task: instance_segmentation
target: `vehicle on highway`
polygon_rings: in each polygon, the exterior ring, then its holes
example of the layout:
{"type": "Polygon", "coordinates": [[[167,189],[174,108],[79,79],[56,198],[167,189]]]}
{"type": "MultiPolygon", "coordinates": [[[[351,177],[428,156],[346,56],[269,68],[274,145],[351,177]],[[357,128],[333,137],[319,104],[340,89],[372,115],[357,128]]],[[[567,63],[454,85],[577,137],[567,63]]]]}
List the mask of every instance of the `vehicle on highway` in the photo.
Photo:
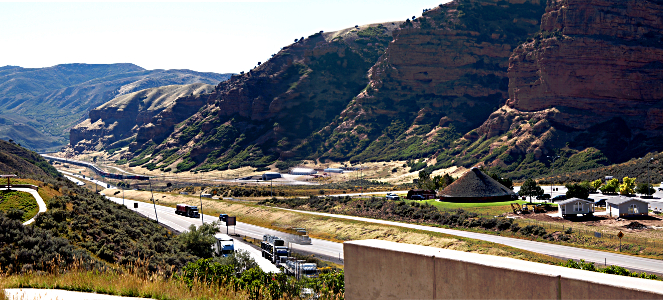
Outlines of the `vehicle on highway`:
{"type": "Polygon", "coordinates": [[[263,241],[261,242],[262,256],[267,259],[274,264],[279,264],[288,257],[288,248],[285,244],[284,240],[276,236],[270,235],[263,235],[263,241]]]}
{"type": "Polygon", "coordinates": [[[387,193],[386,198],[388,200],[399,200],[400,198],[399,196],[393,193],[387,193]]]}
{"type": "Polygon", "coordinates": [[[308,263],[304,260],[297,260],[293,258],[289,258],[286,263],[282,265],[287,273],[287,274],[292,275],[299,277],[308,277],[310,278],[318,276],[317,265],[314,263],[308,263]]]}
{"type": "Polygon", "coordinates": [[[218,234],[215,236],[217,240],[215,244],[213,244],[214,253],[218,256],[225,257],[230,255],[234,253],[235,249],[234,248],[234,240],[229,235],[223,234],[218,234]]]}
{"type": "Polygon", "coordinates": [[[225,222],[227,221],[228,215],[226,214],[220,214],[219,217],[219,221],[225,222]]]}
{"type": "Polygon", "coordinates": [[[200,218],[200,214],[199,214],[197,206],[192,206],[185,204],[177,204],[176,207],[175,213],[179,215],[181,215],[194,218],[200,218]]]}
{"type": "Polygon", "coordinates": [[[566,195],[559,195],[554,197],[550,200],[553,202],[566,200],[567,199],[566,195]]]}
{"type": "Polygon", "coordinates": [[[549,194],[545,194],[537,196],[536,195],[536,199],[539,200],[546,200],[551,199],[551,195],[549,194]]]}

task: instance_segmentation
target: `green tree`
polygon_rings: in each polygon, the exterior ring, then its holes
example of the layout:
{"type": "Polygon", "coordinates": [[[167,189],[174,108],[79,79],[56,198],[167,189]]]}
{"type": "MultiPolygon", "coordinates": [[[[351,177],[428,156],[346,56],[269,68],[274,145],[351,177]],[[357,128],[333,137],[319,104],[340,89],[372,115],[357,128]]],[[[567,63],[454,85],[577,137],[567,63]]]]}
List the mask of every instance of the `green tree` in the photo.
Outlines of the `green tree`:
{"type": "Polygon", "coordinates": [[[638,184],[636,190],[635,188],[635,192],[640,194],[649,196],[656,192],[655,191],[655,190],[652,185],[651,185],[647,183],[641,183],[639,184],[638,184]]]}
{"type": "Polygon", "coordinates": [[[504,178],[498,173],[490,173],[489,176],[500,183],[501,184],[512,190],[513,190],[513,181],[509,178],[504,178]]]}
{"type": "Polygon", "coordinates": [[[567,198],[573,198],[588,199],[589,195],[589,190],[588,185],[578,184],[566,184],[567,191],[566,194],[567,198]]]}
{"type": "Polygon", "coordinates": [[[218,222],[216,221],[212,223],[208,223],[197,227],[193,224],[189,227],[188,231],[179,235],[178,238],[191,254],[195,255],[202,258],[209,258],[213,256],[213,251],[212,246],[216,241],[215,235],[218,231],[218,222]]]}
{"type": "Polygon", "coordinates": [[[419,173],[419,178],[416,184],[419,189],[430,190],[435,190],[436,188],[435,184],[431,178],[431,176],[430,178],[431,173],[425,170],[421,170],[419,173]]]}
{"type": "Polygon", "coordinates": [[[449,185],[454,182],[454,179],[448,174],[446,174],[442,176],[438,175],[432,178],[432,180],[434,185],[434,189],[437,190],[441,190],[445,188],[449,185]]]}
{"type": "Polygon", "coordinates": [[[597,179],[597,180],[591,182],[590,185],[590,186],[594,192],[596,192],[602,184],[602,180],[601,179],[597,179]]]}
{"type": "Polygon", "coordinates": [[[615,178],[611,179],[604,185],[599,188],[600,191],[605,194],[616,193],[619,187],[619,180],[615,178]]]}
{"type": "Polygon", "coordinates": [[[520,189],[519,194],[521,196],[529,196],[530,204],[532,201],[532,196],[539,196],[544,194],[544,193],[543,189],[539,186],[535,180],[531,179],[527,179],[523,184],[520,189]]]}
{"type": "Polygon", "coordinates": [[[635,190],[635,182],[636,178],[623,177],[622,184],[619,185],[619,193],[622,195],[630,195],[634,194],[635,190]]]}

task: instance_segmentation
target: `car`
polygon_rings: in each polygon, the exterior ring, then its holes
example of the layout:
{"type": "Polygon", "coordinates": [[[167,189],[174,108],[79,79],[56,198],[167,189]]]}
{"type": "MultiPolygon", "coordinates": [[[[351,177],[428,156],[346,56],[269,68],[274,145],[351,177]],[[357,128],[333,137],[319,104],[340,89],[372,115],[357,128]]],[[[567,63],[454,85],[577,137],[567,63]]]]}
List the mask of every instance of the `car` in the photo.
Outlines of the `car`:
{"type": "Polygon", "coordinates": [[[425,197],[423,195],[415,194],[410,197],[411,200],[425,200],[425,197]]]}
{"type": "Polygon", "coordinates": [[[551,201],[553,202],[566,200],[567,199],[566,195],[559,195],[554,197],[553,197],[551,201]]]}
{"type": "Polygon", "coordinates": [[[226,214],[220,214],[219,217],[219,221],[225,222],[227,221],[228,215],[226,214]]]}
{"type": "Polygon", "coordinates": [[[398,200],[401,198],[397,195],[392,193],[388,193],[386,196],[386,199],[389,200],[398,200]]]}
{"type": "Polygon", "coordinates": [[[549,194],[545,194],[537,196],[536,195],[536,199],[539,200],[546,200],[551,199],[551,195],[549,194]]]}
{"type": "Polygon", "coordinates": [[[606,205],[606,200],[608,199],[598,199],[600,200],[596,200],[594,203],[595,206],[605,207],[606,205]]]}

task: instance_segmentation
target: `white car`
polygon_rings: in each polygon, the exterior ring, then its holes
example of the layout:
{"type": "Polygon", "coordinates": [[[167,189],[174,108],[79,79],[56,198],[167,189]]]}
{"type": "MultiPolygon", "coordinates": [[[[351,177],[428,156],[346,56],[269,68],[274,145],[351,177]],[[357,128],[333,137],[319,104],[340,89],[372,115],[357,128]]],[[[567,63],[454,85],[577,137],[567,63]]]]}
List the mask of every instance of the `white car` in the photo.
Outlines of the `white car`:
{"type": "Polygon", "coordinates": [[[388,200],[399,200],[400,198],[399,196],[393,193],[387,193],[386,198],[388,200]]]}

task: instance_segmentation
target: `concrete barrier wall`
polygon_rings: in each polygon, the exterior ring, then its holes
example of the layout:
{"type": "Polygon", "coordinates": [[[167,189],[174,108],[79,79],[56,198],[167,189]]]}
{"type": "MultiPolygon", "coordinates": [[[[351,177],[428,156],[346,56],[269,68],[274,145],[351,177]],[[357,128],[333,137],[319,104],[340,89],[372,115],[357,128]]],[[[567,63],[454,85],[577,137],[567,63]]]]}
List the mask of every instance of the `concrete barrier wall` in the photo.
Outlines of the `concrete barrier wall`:
{"type": "Polygon", "coordinates": [[[580,270],[525,261],[509,258],[376,240],[344,242],[345,270],[345,298],[349,300],[366,299],[663,299],[663,282],[580,270]]]}

